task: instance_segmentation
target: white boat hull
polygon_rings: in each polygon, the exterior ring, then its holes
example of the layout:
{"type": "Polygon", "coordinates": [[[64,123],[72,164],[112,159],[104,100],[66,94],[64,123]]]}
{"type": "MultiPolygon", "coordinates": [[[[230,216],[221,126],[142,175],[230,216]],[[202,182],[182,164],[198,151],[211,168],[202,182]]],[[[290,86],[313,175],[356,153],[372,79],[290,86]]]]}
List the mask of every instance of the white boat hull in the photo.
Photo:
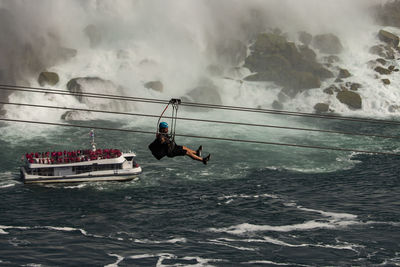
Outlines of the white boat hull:
{"type": "Polygon", "coordinates": [[[139,167],[127,170],[109,171],[101,171],[79,174],[75,175],[61,176],[45,176],[31,175],[27,173],[25,168],[21,166],[21,177],[25,183],[60,183],[83,182],[88,182],[111,181],[129,181],[137,178],[142,171],[141,167],[139,167]]]}

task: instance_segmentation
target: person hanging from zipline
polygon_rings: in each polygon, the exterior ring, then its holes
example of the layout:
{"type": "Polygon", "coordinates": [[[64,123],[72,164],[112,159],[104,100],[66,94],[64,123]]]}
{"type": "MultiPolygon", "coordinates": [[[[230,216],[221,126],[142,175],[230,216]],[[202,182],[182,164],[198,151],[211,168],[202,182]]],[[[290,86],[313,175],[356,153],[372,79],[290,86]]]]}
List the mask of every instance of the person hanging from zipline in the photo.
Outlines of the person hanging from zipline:
{"type": "Polygon", "coordinates": [[[184,146],[177,145],[168,133],[168,124],[165,122],[161,122],[159,125],[159,133],[157,133],[156,138],[149,146],[149,147],[153,154],[158,160],[166,156],[169,157],[184,156],[186,155],[195,160],[203,162],[206,165],[210,159],[211,155],[210,154],[206,157],[202,158],[202,145],[196,151],[184,146]]]}
{"type": "Polygon", "coordinates": [[[177,145],[175,142],[175,133],[177,114],[178,105],[180,104],[180,100],[176,99],[172,99],[164,110],[159,119],[158,127],[156,135],[156,139],[149,145],[149,149],[150,149],[154,157],[159,160],[165,156],[169,157],[184,156],[186,155],[195,160],[203,162],[203,164],[207,164],[210,159],[211,155],[210,154],[206,157],[202,158],[202,145],[196,151],[184,146],[177,145]],[[171,130],[171,135],[169,135],[168,130],[168,123],[160,121],[169,104],[173,104],[173,110],[171,130]]]}

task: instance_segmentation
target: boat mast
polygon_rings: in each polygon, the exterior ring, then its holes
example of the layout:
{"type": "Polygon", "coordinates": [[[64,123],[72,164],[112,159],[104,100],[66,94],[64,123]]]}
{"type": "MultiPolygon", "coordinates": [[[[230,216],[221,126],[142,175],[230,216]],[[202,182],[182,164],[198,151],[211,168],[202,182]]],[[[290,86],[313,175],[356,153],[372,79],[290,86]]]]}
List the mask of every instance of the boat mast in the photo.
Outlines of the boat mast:
{"type": "Polygon", "coordinates": [[[92,151],[96,151],[95,135],[93,128],[90,132],[90,137],[92,138],[91,143],[92,151]]]}

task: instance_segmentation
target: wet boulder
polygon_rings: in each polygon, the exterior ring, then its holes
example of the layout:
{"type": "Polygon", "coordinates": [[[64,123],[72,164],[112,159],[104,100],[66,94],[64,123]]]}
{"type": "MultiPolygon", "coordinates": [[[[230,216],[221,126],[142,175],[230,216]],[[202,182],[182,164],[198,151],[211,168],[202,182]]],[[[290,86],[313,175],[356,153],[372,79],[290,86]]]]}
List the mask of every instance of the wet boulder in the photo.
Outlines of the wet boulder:
{"type": "Polygon", "coordinates": [[[276,110],[283,110],[284,107],[282,103],[276,100],[272,103],[272,108],[276,110]]]}
{"type": "Polygon", "coordinates": [[[61,119],[67,121],[85,120],[91,119],[93,118],[93,114],[89,112],[83,111],[68,111],[63,114],[62,113],[61,119]]]}
{"type": "Polygon", "coordinates": [[[292,92],[299,92],[306,89],[316,88],[320,86],[322,80],[333,77],[333,74],[321,64],[316,61],[316,55],[314,51],[308,47],[303,45],[298,48],[293,42],[288,42],[285,37],[275,33],[264,33],[259,35],[255,43],[250,47],[251,53],[246,59],[244,66],[254,73],[244,79],[248,81],[271,81],[287,89],[292,92]]]}
{"type": "Polygon", "coordinates": [[[382,65],[384,66],[388,63],[387,62],[386,60],[382,58],[378,58],[377,60],[376,58],[376,62],[377,62],[382,65]]]}
{"type": "Polygon", "coordinates": [[[336,35],[332,34],[319,34],[321,35],[316,35],[313,40],[313,46],[318,49],[321,53],[330,54],[338,54],[342,52],[343,48],[343,47],[340,40],[336,35]]]}
{"type": "Polygon", "coordinates": [[[324,57],[324,60],[329,64],[331,64],[336,63],[340,61],[340,58],[338,56],[334,55],[331,55],[324,57]]]}
{"type": "Polygon", "coordinates": [[[332,95],[335,93],[333,92],[339,92],[340,90],[337,86],[333,85],[332,85],[328,87],[323,90],[323,92],[327,94],[332,95]]]}
{"type": "MultiPolygon", "coordinates": [[[[70,80],[67,84],[67,88],[70,92],[74,94],[78,101],[83,103],[87,103],[91,102],[86,98],[82,96],[85,93],[103,93],[116,92],[119,88],[115,84],[111,82],[98,77],[81,77],[75,78],[70,80]]],[[[99,104],[105,102],[103,103],[108,103],[111,101],[107,100],[95,99],[99,104]]]]}
{"type": "Polygon", "coordinates": [[[338,79],[345,79],[351,76],[351,73],[346,69],[341,69],[339,70],[338,79]]]}
{"type": "Polygon", "coordinates": [[[317,112],[315,113],[327,113],[329,110],[329,104],[323,103],[318,103],[314,106],[314,110],[317,112]]]}
{"type": "Polygon", "coordinates": [[[186,95],[182,97],[182,101],[187,102],[195,102],[209,104],[220,105],[222,104],[222,100],[217,88],[214,84],[209,81],[205,81],[201,83],[203,84],[194,88],[190,91],[186,95]]]}
{"type": "Polygon", "coordinates": [[[281,79],[280,84],[284,86],[285,88],[289,88],[301,92],[302,90],[314,88],[318,88],[321,86],[321,82],[319,78],[314,75],[310,72],[296,71],[293,70],[288,72],[281,76],[281,79]]]}
{"type": "Polygon", "coordinates": [[[317,56],[315,52],[310,48],[308,46],[302,45],[298,47],[300,53],[303,58],[306,59],[310,60],[315,61],[317,56]]]}
{"type": "Polygon", "coordinates": [[[259,55],[255,54],[253,54],[246,58],[245,65],[250,71],[255,72],[278,71],[285,71],[292,68],[291,64],[288,59],[287,60],[284,56],[277,54],[267,55],[263,54],[259,55]]]}
{"type": "Polygon", "coordinates": [[[304,31],[302,31],[298,33],[298,37],[300,42],[304,44],[305,46],[309,46],[311,44],[313,37],[312,35],[304,31]]]}
{"type": "Polygon", "coordinates": [[[349,108],[354,109],[361,109],[362,107],[362,101],[361,96],[357,93],[350,91],[340,91],[336,96],[338,100],[342,103],[347,105],[349,108]]]}
{"type": "Polygon", "coordinates": [[[164,86],[162,82],[160,81],[151,81],[144,84],[144,86],[145,88],[160,92],[163,92],[164,86]]]}
{"type": "Polygon", "coordinates": [[[389,85],[391,84],[391,81],[388,79],[382,79],[381,81],[384,83],[382,84],[389,85]]]}
{"type": "Polygon", "coordinates": [[[285,37],[278,34],[270,33],[265,33],[258,35],[256,42],[250,47],[250,48],[254,54],[261,54],[265,53],[270,54],[278,54],[286,48],[287,41],[285,37]]]}
{"type": "Polygon", "coordinates": [[[383,75],[387,75],[391,74],[392,71],[388,69],[378,66],[378,68],[377,66],[374,70],[380,74],[383,75]]]}
{"type": "Polygon", "coordinates": [[[350,90],[354,91],[358,91],[358,89],[362,88],[362,85],[358,83],[347,83],[346,85],[349,89],[350,87],[350,90]]]}
{"type": "Polygon", "coordinates": [[[59,81],[59,76],[57,73],[53,72],[49,72],[45,71],[46,72],[41,72],[38,79],[38,82],[40,86],[50,85],[51,86],[55,86],[59,81]]]}
{"type": "Polygon", "coordinates": [[[398,47],[399,43],[399,37],[396,35],[390,32],[384,30],[380,30],[378,34],[379,39],[384,42],[391,46],[396,47],[398,47]]]}
{"type": "Polygon", "coordinates": [[[380,56],[381,58],[385,58],[386,57],[385,50],[383,45],[374,45],[376,46],[372,46],[369,51],[372,54],[380,56]]]}

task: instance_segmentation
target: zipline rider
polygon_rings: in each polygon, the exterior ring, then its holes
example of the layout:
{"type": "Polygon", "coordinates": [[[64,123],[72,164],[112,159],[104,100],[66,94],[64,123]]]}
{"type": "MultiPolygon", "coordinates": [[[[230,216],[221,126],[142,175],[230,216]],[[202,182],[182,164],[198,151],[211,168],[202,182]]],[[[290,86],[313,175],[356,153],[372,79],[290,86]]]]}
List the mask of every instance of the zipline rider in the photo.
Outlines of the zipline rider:
{"type": "Polygon", "coordinates": [[[159,160],[165,156],[169,157],[184,156],[186,155],[195,160],[203,162],[206,165],[210,159],[210,153],[207,157],[201,158],[202,150],[202,145],[195,151],[185,146],[178,146],[168,133],[168,124],[165,122],[161,122],[159,125],[159,130],[156,135],[156,139],[148,146],[154,156],[159,160]]]}

